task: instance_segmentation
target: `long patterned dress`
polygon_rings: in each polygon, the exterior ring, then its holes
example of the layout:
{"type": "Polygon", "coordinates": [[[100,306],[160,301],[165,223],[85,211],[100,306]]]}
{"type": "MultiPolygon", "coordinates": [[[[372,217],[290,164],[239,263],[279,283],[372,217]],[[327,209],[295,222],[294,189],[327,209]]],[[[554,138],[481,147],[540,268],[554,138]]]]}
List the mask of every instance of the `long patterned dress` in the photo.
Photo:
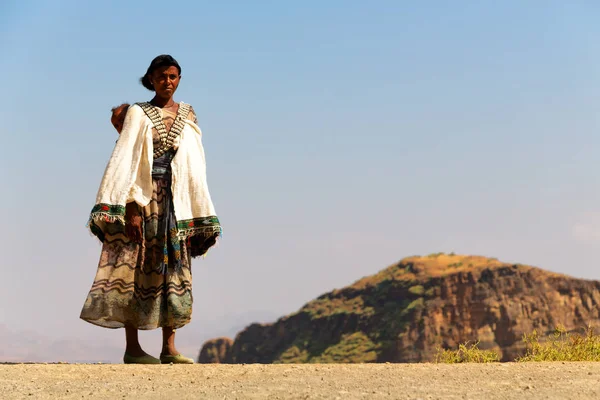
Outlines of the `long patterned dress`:
{"type": "MultiPolygon", "coordinates": [[[[144,241],[139,245],[128,238],[121,224],[109,224],[104,236],[100,259],[94,282],[84,304],[80,317],[93,324],[108,328],[132,327],[144,330],[165,327],[179,328],[190,322],[193,302],[192,291],[191,252],[190,247],[194,247],[190,240],[184,241],[177,240],[172,203],[170,172],[170,161],[176,151],[175,147],[153,162],[153,193],[151,202],[142,208],[144,241]]],[[[177,115],[161,109],[163,123],[169,129],[177,115]]],[[[156,128],[153,128],[153,145],[158,147],[160,138],[156,128]]],[[[205,247],[214,244],[215,240],[205,242],[205,247]]],[[[190,119],[195,120],[195,115],[190,110],[190,119]]]]}

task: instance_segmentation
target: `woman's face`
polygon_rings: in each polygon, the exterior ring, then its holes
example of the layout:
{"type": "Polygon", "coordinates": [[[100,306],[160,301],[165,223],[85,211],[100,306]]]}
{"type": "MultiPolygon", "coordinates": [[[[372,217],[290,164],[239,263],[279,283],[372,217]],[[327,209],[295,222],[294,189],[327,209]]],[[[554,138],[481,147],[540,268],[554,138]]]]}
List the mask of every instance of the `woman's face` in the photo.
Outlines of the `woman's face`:
{"type": "Polygon", "coordinates": [[[171,66],[167,67],[161,67],[153,71],[150,79],[152,83],[155,90],[157,96],[163,98],[168,99],[172,97],[176,90],[179,84],[180,80],[180,76],[178,70],[175,66],[171,66]]]}

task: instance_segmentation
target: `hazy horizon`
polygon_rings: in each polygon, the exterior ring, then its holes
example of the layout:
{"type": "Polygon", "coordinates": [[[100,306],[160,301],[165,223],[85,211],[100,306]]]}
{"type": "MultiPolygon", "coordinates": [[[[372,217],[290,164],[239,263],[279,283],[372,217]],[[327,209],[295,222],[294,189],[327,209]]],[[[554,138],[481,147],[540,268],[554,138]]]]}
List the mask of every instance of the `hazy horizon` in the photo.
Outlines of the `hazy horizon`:
{"type": "MultiPolygon", "coordinates": [[[[169,53],[182,65],[182,81],[174,99],[192,104],[198,116],[207,157],[209,190],[225,232],[221,242],[205,259],[193,260],[194,321],[178,332],[179,346],[195,358],[206,336],[229,334],[239,326],[260,319],[272,320],[295,311],[312,298],[376,272],[407,256],[443,251],[496,257],[503,261],[528,264],[582,278],[597,280],[596,253],[600,240],[600,188],[598,181],[600,55],[598,51],[600,5],[589,1],[536,3],[511,0],[496,4],[454,3],[435,1],[418,3],[342,1],[289,3],[228,1],[218,3],[182,1],[174,5],[156,1],[84,3],[68,0],[51,3],[35,0],[0,4],[0,46],[5,95],[0,101],[4,155],[0,160],[5,194],[0,197],[4,228],[0,234],[3,279],[1,284],[0,333],[43,348],[65,362],[80,357],[72,342],[87,355],[110,345],[115,359],[124,343],[124,332],[103,329],[79,320],[79,314],[95,273],[101,246],[84,228],[117,134],[109,123],[111,106],[152,98],[138,81],[155,55],[169,53]]],[[[155,354],[160,345],[160,331],[142,333],[142,344],[155,354]]],[[[0,359],[35,356],[7,348],[0,359]]]]}

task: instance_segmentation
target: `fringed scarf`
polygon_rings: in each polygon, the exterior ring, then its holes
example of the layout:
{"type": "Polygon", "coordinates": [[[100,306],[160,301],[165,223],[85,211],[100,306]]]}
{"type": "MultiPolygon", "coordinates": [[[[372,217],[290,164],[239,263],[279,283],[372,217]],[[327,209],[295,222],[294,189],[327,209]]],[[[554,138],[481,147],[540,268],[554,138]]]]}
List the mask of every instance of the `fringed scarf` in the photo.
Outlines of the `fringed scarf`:
{"type": "Polygon", "coordinates": [[[187,240],[191,250],[192,257],[203,255],[215,244],[217,237],[223,233],[207,187],[205,157],[201,139],[202,134],[200,128],[187,118],[190,106],[182,102],[175,120],[169,132],[167,132],[157,109],[148,103],[137,103],[131,106],[127,112],[122,131],[104,173],[88,223],[91,232],[103,242],[107,224],[125,224],[125,207],[127,203],[134,202],[143,207],[151,202],[153,169],[155,174],[176,141],[179,143],[178,149],[170,162],[173,221],[176,237],[180,240],[187,240]],[[152,141],[152,126],[157,129],[162,144],[155,148],[152,141]]]}

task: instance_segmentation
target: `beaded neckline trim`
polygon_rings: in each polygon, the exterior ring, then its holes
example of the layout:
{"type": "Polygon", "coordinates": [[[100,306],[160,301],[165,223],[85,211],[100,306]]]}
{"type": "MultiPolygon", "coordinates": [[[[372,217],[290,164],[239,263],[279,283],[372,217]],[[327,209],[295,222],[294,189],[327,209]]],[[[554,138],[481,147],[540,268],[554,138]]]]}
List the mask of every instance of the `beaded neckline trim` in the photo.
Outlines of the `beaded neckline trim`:
{"type": "Polygon", "coordinates": [[[182,102],[180,102],[178,111],[175,119],[169,131],[167,131],[162,119],[162,116],[159,110],[159,108],[147,102],[135,103],[140,106],[151,121],[159,134],[160,144],[159,146],[155,146],[152,157],[157,158],[163,155],[167,151],[173,147],[175,140],[181,133],[185,125],[185,119],[190,110],[190,105],[182,102]]]}

